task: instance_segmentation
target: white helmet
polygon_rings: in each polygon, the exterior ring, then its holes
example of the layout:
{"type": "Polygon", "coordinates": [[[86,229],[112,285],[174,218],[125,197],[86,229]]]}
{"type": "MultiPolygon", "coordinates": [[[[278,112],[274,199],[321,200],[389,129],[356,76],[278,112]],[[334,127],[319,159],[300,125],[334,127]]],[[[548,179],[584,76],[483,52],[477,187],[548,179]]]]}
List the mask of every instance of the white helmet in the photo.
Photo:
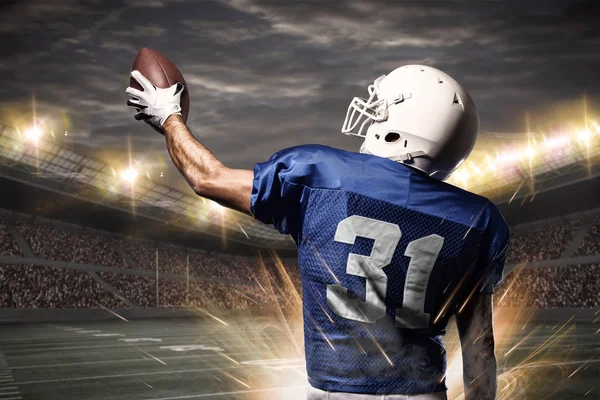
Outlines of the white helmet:
{"type": "Polygon", "coordinates": [[[479,118],[474,102],[464,88],[447,74],[435,68],[418,65],[408,65],[396,69],[388,75],[383,75],[368,87],[369,99],[355,97],[350,104],[342,129],[342,133],[366,138],[359,152],[380,156],[404,163],[420,170],[437,179],[444,180],[468,157],[475,143],[478,134],[479,118]]]}

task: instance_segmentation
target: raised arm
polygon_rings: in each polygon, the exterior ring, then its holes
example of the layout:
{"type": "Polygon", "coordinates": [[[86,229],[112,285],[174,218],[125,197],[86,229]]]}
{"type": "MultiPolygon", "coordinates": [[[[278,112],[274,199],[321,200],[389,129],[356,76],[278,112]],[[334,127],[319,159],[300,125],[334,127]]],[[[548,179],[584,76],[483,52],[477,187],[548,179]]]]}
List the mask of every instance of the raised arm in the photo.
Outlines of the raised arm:
{"type": "Polygon", "coordinates": [[[129,97],[127,105],[136,109],[135,119],[144,121],[150,125],[156,130],[165,135],[169,153],[175,165],[195,192],[199,195],[217,202],[226,207],[251,215],[251,195],[254,176],[253,172],[249,170],[231,169],[226,167],[204,146],[194,137],[182,119],[180,102],[183,89],[183,85],[178,83],[168,88],[159,88],[154,85],[138,71],[134,70],[131,75],[141,86],[143,90],[139,90],[132,87],[125,89],[129,97]]]}
{"type": "Polygon", "coordinates": [[[492,400],[496,399],[497,381],[497,371],[494,350],[494,339],[492,321],[492,295],[473,295],[462,311],[456,315],[456,321],[461,343],[463,362],[463,377],[465,393],[465,400],[492,400]]]}
{"type": "Polygon", "coordinates": [[[204,146],[193,136],[180,115],[172,114],[162,126],[166,139],[168,150],[172,160],[193,190],[200,196],[213,200],[226,207],[251,215],[250,206],[250,199],[254,174],[249,170],[227,168],[204,146]]]}

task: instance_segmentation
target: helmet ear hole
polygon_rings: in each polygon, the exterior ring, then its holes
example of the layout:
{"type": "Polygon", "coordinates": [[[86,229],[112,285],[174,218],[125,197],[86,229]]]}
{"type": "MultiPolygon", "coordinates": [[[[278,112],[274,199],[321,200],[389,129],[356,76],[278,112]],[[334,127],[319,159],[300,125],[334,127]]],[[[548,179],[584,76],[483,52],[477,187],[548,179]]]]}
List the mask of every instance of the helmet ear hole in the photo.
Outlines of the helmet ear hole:
{"type": "Polygon", "coordinates": [[[384,138],[385,142],[392,143],[397,142],[400,138],[400,134],[399,134],[395,132],[388,132],[384,138]]]}

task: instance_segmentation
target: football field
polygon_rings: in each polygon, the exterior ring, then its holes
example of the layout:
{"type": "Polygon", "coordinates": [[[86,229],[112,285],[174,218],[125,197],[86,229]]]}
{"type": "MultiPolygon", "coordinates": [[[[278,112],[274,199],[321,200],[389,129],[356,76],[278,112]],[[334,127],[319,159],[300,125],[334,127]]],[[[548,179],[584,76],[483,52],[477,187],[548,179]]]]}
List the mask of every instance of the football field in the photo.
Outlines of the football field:
{"type": "MultiPolygon", "coordinates": [[[[6,325],[0,325],[0,400],[57,399],[143,399],[164,400],[187,399],[303,399],[306,383],[302,349],[297,346],[299,325],[276,329],[267,322],[253,319],[222,320],[208,317],[200,319],[167,319],[123,321],[117,318],[113,321],[6,325]]],[[[513,331],[510,342],[497,349],[499,370],[499,398],[560,399],[600,399],[600,336],[597,324],[574,324],[565,320],[568,324],[530,323],[513,331]]],[[[456,351],[456,336],[449,331],[447,340],[449,359],[456,351]]],[[[456,366],[449,362],[448,383],[460,379],[456,366]]]]}

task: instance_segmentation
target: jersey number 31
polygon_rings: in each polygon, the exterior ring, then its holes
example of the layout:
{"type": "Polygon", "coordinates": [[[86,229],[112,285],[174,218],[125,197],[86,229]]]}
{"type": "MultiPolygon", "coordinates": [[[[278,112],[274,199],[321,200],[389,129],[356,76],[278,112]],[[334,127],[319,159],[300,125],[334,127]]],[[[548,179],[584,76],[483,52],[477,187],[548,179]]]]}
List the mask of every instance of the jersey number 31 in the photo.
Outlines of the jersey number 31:
{"type": "MultiPolygon", "coordinates": [[[[366,292],[365,301],[348,297],[346,288],[339,284],[327,284],[327,305],[337,315],[343,318],[368,323],[374,323],[385,317],[386,312],[387,276],[382,269],[389,265],[402,235],[399,225],[355,215],[343,220],[337,225],[334,241],[353,245],[357,236],[373,239],[374,243],[370,256],[349,253],[345,273],[366,278],[366,292]]],[[[402,307],[395,310],[395,325],[403,328],[414,329],[429,328],[430,314],[424,312],[426,292],[431,273],[445,239],[435,233],[410,242],[405,249],[404,255],[410,258],[405,281],[402,307]]]]}

